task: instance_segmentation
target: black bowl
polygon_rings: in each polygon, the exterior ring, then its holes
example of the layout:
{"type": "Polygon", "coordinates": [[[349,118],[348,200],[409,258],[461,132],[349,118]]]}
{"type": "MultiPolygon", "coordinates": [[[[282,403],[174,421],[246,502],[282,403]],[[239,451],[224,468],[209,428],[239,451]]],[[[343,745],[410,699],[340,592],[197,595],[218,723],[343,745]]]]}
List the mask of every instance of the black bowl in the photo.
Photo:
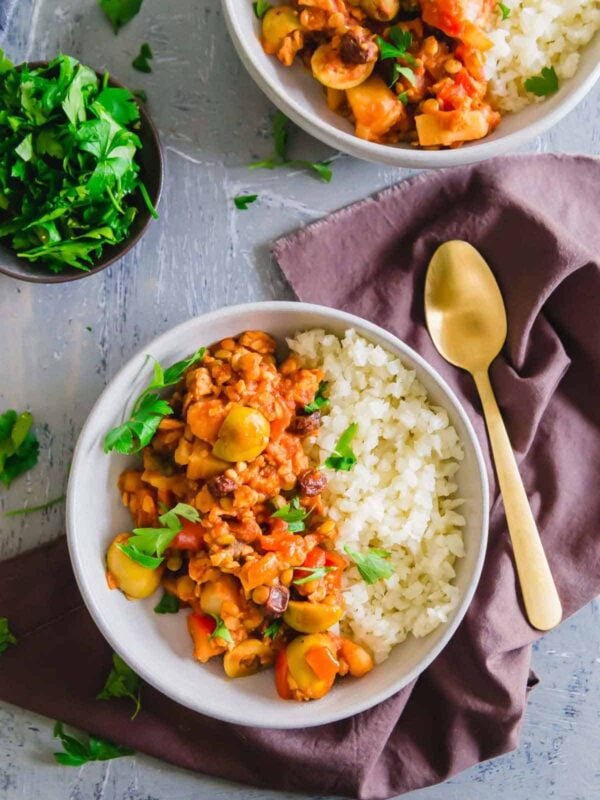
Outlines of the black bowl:
{"type": "MultiPolygon", "coordinates": [[[[77,280],[97,273],[120,259],[137,243],[144,233],[152,217],[138,191],[134,204],[138,210],[126,239],[116,245],[104,245],[101,258],[86,271],[65,265],[63,271],[55,273],[40,265],[36,265],[18,257],[5,240],[0,240],[0,272],[17,279],[35,283],[59,283],[77,280]]],[[[164,167],[160,141],[156,128],[141,103],[140,106],[140,127],[137,133],[143,146],[139,154],[140,176],[144,183],[154,207],[157,208],[161,197],[164,167]]],[[[126,88],[118,81],[109,76],[108,86],[126,88]]],[[[46,61],[37,61],[28,64],[31,69],[47,65],[46,61]]],[[[104,73],[96,72],[101,81],[104,73]]]]}

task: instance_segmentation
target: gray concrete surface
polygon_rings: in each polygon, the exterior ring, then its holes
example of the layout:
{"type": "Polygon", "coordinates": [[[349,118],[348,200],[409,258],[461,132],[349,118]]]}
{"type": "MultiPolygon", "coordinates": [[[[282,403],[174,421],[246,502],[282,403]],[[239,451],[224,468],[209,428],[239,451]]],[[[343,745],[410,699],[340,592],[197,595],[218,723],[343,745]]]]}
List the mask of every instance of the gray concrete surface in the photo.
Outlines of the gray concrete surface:
{"type": "MultiPolygon", "coordinates": [[[[72,450],[82,424],[100,390],[134,351],[165,329],[206,310],[246,300],[290,298],[291,292],[268,254],[269,243],[277,237],[410,174],[340,156],[299,131],[294,134],[293,147],[297,157],[334,157],[334,181],[328,186],[297,170],[249,172],[245,164],[270,152],[269,117],[272,108],[241,67],[227,36],[217,0],[146,1],[139,16],[115,38],[93,0],[20,0],[4,45],[13,59],[46,58],[61,50],[112,72],[132,87],[145,89],[165,146],[167,178],[160,219],[124,262],[95,277],[73,284],[53,287],[35,286],[0,277],[0,407],[31,407],[41,430],[42,455],[37,469],[0,494],[0,510],[38,503],[62,493],[72,450]],[[138,74],[129,65],[144,40],[150,43],[155,54],[152,75],[138,74]],[[260,201],[245,212],[236,211],[231,200],[237,193],[260,193],[260,201]]],[[[600,796],[600,605],[592,604],[538,643],[533,663],[543,682],[531,695],[519,751],[474,768],[443,785],[411,794],[410,800],[538,799],[591,800],[600,796]]],[[[283,800],[290,795],[256,790],[180,771],[143,756],[69,770],[53,764],[51,721],[6,705],[0,707],[0,799],[5,800],[225,800],[283,800]]],[[[600,153],[599,86],[564,121],[526,150],[600,153]]],[[[59,536],[63,529],[63,508],[58,506],[44,514],[1,521],[0,559],[59,536]]]]}

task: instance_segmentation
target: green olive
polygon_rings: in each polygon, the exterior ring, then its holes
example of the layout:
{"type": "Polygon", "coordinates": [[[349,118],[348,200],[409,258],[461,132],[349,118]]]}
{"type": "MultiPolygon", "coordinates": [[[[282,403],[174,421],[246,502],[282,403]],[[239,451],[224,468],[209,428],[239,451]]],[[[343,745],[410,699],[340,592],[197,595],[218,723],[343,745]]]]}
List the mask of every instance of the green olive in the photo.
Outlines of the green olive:
{"type": "Polygon", "coordinates": [[[339,606],[328,605],[320,603],[313,603],[305,601],[297,601],[291,600],[284,614],[283,618],[286,624],[295,630],[304,633],[318,633],[326,630],[340,620],[343,615],[343,609],[339,606]]]}
{"type": "Polygon", "coordinates": [[[381,21],[390,21],[400,12],[400,0],[360,0],[360,6],[368,17],[381,21]]]}
{"type": "Polygon", "coordinates": [[[341,57],[339,51],[330,44],[326,43],[318,47],[313,54],[311,60],[311,66],[313,77],[323,85],[331,89],[346,90],[357,86],[364,82],[372,73],[375,65],[375,61],[357,64],[347,64],[341,57]]]}
{"type": "Polygon", "coordinates": [[[264,16],[262,22],[262,37],[263,45],[267,53],[274,54],[280,49],[286,36],[301,27],[298,12],[290,6],[283,5],[274,7],[268,10],[264,16]]]}
{"type": "Polygon", "coordinates": [[[259,410],[241,405],[236,405],[231,408],[220,427],[217,440],[213,448],[213,454],[220,459],[231,462],[250,461],[262,453],[268,444],[270,435],[270,424],[259,410]]]}
{"type": "Polygon", "coordinates": [[[107,552],[107,567],[109,572],[118,588],[130,599],[143,599],[154,593],[160,584],[163,571],[162,565],[156,569],[147,568],[128,557],[117,545],[124,543],[130,538],[129,534],[119,534],[112,542],[107,552]]]}
{"type": "Polygon", "coordinates": [[[256,673],[261,667],[270,665],[273,661],[274,657],[274,653],[271,647],[257,639],[246,639],[239,644],[230,651],[225,654],[224,661],[224,669],[229,678],[235,678],[248,676],[256,673]]]}
{"type": "Polygon", "coordinates": [[[330,680],[320,679],[315,673],[306,660],[306,654],[313,649],[326,647],[331,652],[332,656],[336,658],[335,646],[329,636],[325,634],[313,634],[296,638],[288,645],[286,653],[289,672],[302,694],[311,699],[318,699],[322,697],[331,689],[335,676],[330,680]]]}

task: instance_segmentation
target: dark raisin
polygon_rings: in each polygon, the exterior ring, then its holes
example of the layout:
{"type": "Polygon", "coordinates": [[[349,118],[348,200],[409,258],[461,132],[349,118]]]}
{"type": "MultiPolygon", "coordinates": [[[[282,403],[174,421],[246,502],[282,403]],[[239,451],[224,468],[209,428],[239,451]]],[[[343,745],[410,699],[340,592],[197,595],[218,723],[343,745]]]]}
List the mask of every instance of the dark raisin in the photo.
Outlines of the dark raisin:
{"type": "Polygon", "coordinates": [[[298,478],[298,484],[303,495],[310,496],[315,496],[321,493],[327,485],[327,479],[321,472],[315,469],[309,469],[302,472],[298,478]]]}
{"type": "Polygon", "coordinates": [[[224,475],[220,475],[208,480],[206,485],[211,495],[216,499],[222,498],[233,492],[237,487],[235,480],[224,475]]]}
{"type": "Polygon", "coordinates": [[[269,596],[265,604],[265,610],[268,615],[277,617],[282,615],[287,608],[289,600],[289,589],[282,585],[275,585],[270,588],[269,596]]]}
{"type": "Polygon", "coordinates": [[[358,39],[351,32],[345,32],[341,38],[339,48],[341,60],[346,64],[362,64],[368,62],[368,53],[362,48],[358,39]]]}
{"type": "Polygon", "coordinates": [[[293,420],[289,427],[290,432],[299,436],[305,436],[313,434],[319,430],[321,422],[321,415],[320,411],[316,411],[308,415],[296,416],[293,420]]]}

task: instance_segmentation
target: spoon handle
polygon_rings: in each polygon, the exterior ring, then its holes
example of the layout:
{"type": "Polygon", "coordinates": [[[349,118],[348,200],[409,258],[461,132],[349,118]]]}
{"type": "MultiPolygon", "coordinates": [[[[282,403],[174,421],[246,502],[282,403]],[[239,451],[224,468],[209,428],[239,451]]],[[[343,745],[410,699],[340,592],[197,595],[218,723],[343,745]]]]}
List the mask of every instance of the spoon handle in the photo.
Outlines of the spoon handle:
{"type": "Polygon", "coordinates": [[[531,625],[539,630],[549,630],[560,622],[562,615],[562,607],[522,481],[507,432],[486,370],[473,373],[483,408],[500,488],[502,496],[518,574],[526,610],[531,625]]]}

